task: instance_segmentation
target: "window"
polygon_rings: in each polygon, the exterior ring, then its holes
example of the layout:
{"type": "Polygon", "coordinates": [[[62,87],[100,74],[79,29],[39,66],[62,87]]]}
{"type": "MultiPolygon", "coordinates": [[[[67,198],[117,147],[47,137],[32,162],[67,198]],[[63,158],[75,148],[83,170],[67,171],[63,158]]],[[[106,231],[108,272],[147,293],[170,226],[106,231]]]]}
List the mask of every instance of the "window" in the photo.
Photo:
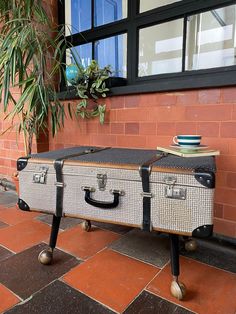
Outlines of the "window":
{"type": "MultiPolygon", "coordinates": [[[[176,90],[190,88],[236,85],[236,1],[222,0],[102,0],[58,0],[60,22],[65,23],[66,27],[65,31],[67,40],[83,66],[88,65],[95,58],[101,66],[111,65],[114,76],[119,76],[127,78],[127,86],[118,87],[114,88],[114,93],[121,94],[141,92],[176,90]]],[[[67,64],[73,61],[68,47],[66,57],[67,64]]]]}

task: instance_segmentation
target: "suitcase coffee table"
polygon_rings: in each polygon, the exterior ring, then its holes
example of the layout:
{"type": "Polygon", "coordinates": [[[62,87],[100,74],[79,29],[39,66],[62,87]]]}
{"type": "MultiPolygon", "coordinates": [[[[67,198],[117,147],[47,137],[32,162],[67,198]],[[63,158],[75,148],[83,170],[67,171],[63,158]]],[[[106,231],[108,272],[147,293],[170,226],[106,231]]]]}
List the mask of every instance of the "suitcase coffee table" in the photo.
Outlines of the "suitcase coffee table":
{"type": "Polygon", "coordinates": [[[61,216],[67,216],[85,219],[84,228],[89,231],[91,225],[90,221],[98,221],[137,227],[147,231],[155,230],[169,234],[170,240],[171,271],[174,279],[171,284],[171,293],[179,299],[183,298],[185,291],[184,285],[178,280],[179,272],[179,235],[187,236],[206,237],[212,235],[213,225],[213,202],[215,183],[215,161],[213,157],[184,158],[152,150],[81,146],[36,154],[29,157],[18,158],[17,167],[19,174],[19,194],[18,205],[21,210],[48,213],[53,215],[49,248],[40,253],[39,261],[44,264],[51,264],[57,239],[61,216]]]}

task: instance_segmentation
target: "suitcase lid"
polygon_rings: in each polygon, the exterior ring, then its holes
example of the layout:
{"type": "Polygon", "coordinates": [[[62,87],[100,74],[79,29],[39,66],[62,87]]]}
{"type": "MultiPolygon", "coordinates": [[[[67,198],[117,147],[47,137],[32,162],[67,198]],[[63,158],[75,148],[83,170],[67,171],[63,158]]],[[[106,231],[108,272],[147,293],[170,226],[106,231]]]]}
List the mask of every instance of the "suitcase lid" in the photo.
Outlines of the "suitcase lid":
{"type": "MultiPolygon", "coordinates": [[[[66,163],[71,161],[79,164],[100,165],[107,166],[105,165],[133,166],[131,165],[138,167],[154,156],[162,152],[155,150],[136,149],[122,148],[105,148],[94,153],[87,153],[82,155],[78,155],[86,151],[92,149],[101,149],[101,147],[79,146],[36,154],[31,155],[32,159],[40,159],[52,160],[64,158],[66,163]],[[67,158],[67,156],[73,155],[78,154],[77,156],[67,158]]],[[[215,158],[210,156],[204,157],[191,157],[185,158],[169,154],[168,154],[152,164],[152,170],[157,172],[161,168],[167,168],[199,171],[216,171],[215,158]]]]}

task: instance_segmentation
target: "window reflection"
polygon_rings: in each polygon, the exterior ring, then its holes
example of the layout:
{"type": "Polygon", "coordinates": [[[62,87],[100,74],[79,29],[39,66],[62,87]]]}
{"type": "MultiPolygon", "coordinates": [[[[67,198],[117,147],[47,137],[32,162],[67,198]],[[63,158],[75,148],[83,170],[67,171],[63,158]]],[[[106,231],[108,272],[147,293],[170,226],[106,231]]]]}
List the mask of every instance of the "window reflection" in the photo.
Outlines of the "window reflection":
{"type": "Polygon", "coordinates": [[[127,17],[127,0],[95,0],[94,24],[93,25],[98,26],[116,21],[127,17]]]}
{"type": "Polygon", "coordinates": [[[153,9],[163,6],[173,3],[181,1],[181,0],[149,0],[140,0],[140,13],[153,9]]]}
{"type": "Polygon", "coordinates": [[[139,68],[138,73],[139,77],[144,76],[159,74],[163,73],[180,72],[182,69],[182,61],[183,31],[183,19],[177,20],[150,27],[145,28],[140,30],[139,35],[139,68]]]}
{"type": "Polygon", "coordinates": [[[188,17],[187,29],[186,70],[193,70],[227,66],[235,65],[236,32],[236,5],[226,7],[210,11],[200,14],[188,17]]]}
{"type": "Polygon", "coordinates": [[[122,35],[114,36],[104,39],[95,42],[95,58],[98,62],[101,67],[103,67],[109,65],[111,66],[113,76],[119,76],[126,77],[126,70],[127,48],[127,36],[128,35],[124,34],[122,35]]]}
{"type": "Polygon", "coordinates": [[[87,67],[91,62],[92,58],[92,43],[87,43],[89,44],[79,45],[81,46],[76,46],[70,49],[67,49],[67,51],[66,58],[67,56],[66,64],[68,65],[75,62],[74,57],[83,67],[87,67]],[[71,51],[72,49],[72,53],[71,51]]]}
{"type": "Polygon", "coordinates": [[[91,20],[91,0],[66,0],[65,3],[65,25],[66,29],[65,30],[66,36],[69,35],[84,31],[90,29],[92,25],[91,20]]]}

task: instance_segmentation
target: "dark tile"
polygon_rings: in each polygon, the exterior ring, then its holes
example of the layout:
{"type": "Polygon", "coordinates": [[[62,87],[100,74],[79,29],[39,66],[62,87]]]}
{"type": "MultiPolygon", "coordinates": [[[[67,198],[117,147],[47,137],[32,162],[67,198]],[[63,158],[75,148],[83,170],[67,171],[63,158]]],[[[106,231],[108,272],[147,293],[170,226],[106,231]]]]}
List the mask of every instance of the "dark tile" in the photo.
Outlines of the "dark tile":
{"type": "Polygon", "coordinates": [[[209,240],[203,240],[197,239],[198,247],[196,251],[192,252],[187,252],[182,246],[180,250],[181,255],[185,256],[210,265],[231,272],[236,273],[236,245],[231,245],[229,246],[222,244],[209,240]]]}
{"type": "Polygon", "coordinates": [[[9,225],[5,223],[1,221],[0,221],[0,229],[3,228],[7,227],[9,225]]]}
{"type": "Polygon", "coordinates": [[[13,255],[15,254],[1,246],[0,247],[0,261],[2,261],[13,255]]]}
{"type": "MultiPolygon", "coordinates": [[[[65,230],[70,228],[76,225],[77,225],[83,221],[83,220],[75,218],[64,217],[61,219],[60,228],[60,229],[65,230]]],[[[50,225],[51,227],[52,222],[52,218],[53,216],[49,214],[45,214],[45,215],[38,216],[36,219],[40,221],[50,225]]]]}
{"type": "Polygon", "coordinates": [[[130,227],[121,225],[111,224],[99,222],[92,221],[92,224],[102,229],[108,230],[119,234],[124,234],[132,230],[134,228],[130,227]]]}
{"type": "Polygon", "coordinates": [[[123,314],[176,314],[189,314],[194,313],[166,300],[154,295],[149,293],[145,291],[143,291],[139,297],[135,299],[135,301],[127,308],[123,314]]]}
{"type": "Polygon", "coordinates": [[[39,245],[32,247],[1,262],[0,282],[12,291],[19,296],[24,299],[28,298],[29,296],[50,283],[51,282],[60,277],[67,272],[72,268],[79,264],[78,260],[70,255],[56,249],[54,252],[54,260],[52,265],[43,265],[38,262],[38,255],[43,249],[47,248],[47,244],[39,244],[39,245]]]}
{"type": "Polygon", "coordinates": [[[112,244],[110,248],[119,252],[159,267],[163,267],[167,263],[169,259],[169,238],[165,235],[160,235],[154,232],[150,233],[148,232],[144,232],[138,229],[134,229],[112,244]]]}
{"type": "Polygon", "coordinates": [[[77,313],[78,314],[113,314],[114,312],[108,309],[104,306],[91,299],[90,298],[69,286],[64,283],[57,280],[37,293],[27,302],[16,306],[10,310],[5,313],[10,314],[10,313],[23,314],[29,314],[33,313],[38,314],[46,314],[44,313],[56,314],[60,313],[67,314],[77,313]]]}
{"type": "Polygon", "coordinates": [[[3,206],[9,207],[13,206],[17,203],[18,197],[16,193],[17,192],[7,191],[3,191],[5,192],[0,192],[0,205],[5,205],[3,206]]]}

